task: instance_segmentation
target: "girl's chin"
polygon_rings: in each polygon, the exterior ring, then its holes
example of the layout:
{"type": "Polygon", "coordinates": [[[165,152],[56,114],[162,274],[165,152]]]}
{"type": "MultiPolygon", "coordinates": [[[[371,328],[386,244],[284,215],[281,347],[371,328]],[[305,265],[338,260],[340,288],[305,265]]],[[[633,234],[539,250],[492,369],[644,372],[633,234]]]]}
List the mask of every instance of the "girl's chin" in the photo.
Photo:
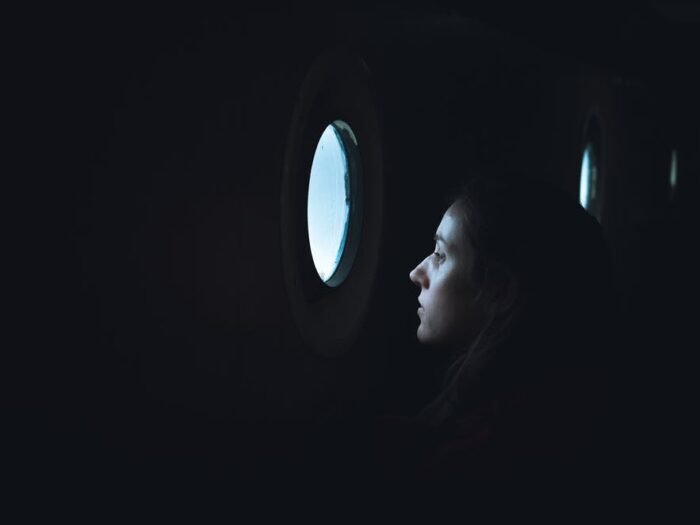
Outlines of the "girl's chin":
{"type": "Polygon", "coordinates": [[[452,344],[448,341],[437,338],[432,334],[427,334],[423,329],[422,331],[422,326],[419,326],[416,333],[417,339],[419,343],[423,345],[428,346],[439,348],[445,347],[446,348],[451,348],[452,344]]]}
{"type": "Polygon", "coordinates": [[[418,328],[416,334],[418,340],[421,344],[425,344],[427,345],[432,343],[432,339],[429,334],[426,334],[421,324],[418,328]]]}

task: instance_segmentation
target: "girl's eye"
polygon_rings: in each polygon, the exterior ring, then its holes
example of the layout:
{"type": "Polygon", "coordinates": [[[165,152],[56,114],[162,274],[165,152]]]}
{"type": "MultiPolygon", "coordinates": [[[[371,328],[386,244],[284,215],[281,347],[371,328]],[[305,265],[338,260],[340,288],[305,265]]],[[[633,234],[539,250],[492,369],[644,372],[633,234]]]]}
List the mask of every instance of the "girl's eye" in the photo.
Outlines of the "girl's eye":
{"type": "Polygon", "coordinates": [[[445,257],[442,254],[436,251],[432,254],[435,256],[440,260],[441,260],[445,257]]]}

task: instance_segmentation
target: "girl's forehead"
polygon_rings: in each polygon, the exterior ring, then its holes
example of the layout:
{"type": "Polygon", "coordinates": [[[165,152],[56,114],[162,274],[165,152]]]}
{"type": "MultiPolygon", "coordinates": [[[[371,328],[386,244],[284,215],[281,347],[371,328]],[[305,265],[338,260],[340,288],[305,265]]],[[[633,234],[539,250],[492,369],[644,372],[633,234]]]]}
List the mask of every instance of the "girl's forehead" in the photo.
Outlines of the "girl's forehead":
{"type": "Polygon", "coordinates": [[[436,236],[441,238],[448,243],[453,243],[457,240],[460,225],[451,206],[444,214],[436,232],[436,236]]]}
{"type": "Polygon", "coordinates": [[[457,232],[455,230],[456,222],[452,217],[445,215],[441,221],[434,235],[434,240],[444,249],[451,252],[455,252],[459,250],[458,245],[459,244],[457,232]]]}
{"type": "Polygon", "coordinates": [[[458,212],[457,208],[453,205],[445,212],[435,235],[435,239],[443,242],[448,251],[452,251],[454,253],[463,254],[471,250],[465,243],[467,242],[463,232],[463,220],[458,212]]]}

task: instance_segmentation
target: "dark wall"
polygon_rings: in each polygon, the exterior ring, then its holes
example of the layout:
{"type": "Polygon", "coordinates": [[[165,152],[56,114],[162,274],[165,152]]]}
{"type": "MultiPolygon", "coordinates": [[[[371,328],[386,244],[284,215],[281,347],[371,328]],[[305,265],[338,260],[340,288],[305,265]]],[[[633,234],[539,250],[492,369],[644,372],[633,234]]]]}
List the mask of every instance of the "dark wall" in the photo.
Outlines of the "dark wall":
{"type": "MultiPolygon", "coordinates": [[[[515,171],[549,180],[577,195],[583,125],[591,106],[597,107],[605,131],[606,213],[603,224],[615,260],[619,303],[619,354],[594,358],[611,361],[616,387],[611,403],[619,414],[616,436],[625,454],[625,468],[638,469],[637,456],[669,426],[679,424],[672,400],[686,398],[684,363],[697,338],[690,330],[697,281],[694,254],[698,167],[697,82],[689,56],[698,32],[650,7],[637,11],[621,8],[597,23],[612,53],[575,44],[582,27],[571,20],[527,30],[539,17],[517,24],[516,13],[446,5],[400,8],[384,5],[343,12],[311,9],[226,12],[59,12],[35,25],[35,38],[25,37],[35,73],[28,75],[18,121],[34,133],[19,186],[27,197],[18,236],[16,306],[29,314],[17,325],[24,341],[10,361],[10,423],[17,431],[17,470],[31,482],[30,472],[49,473],[41,479],[108,477],[116,482],[165,478],[173,472],[208,472],[229,480],[304,469],[311,431],[330,414],[412,413],[436,393],[442,357],[416,345],[415,290],[407,274],[427,253],[451,191],[481,168],[515,171]],[[306,347],[294,324],[283,282],[279,210],[283,157],[297,92],[313,59],[329,48],[344,48],[362,56],[372,74],[384,141],[386,189],[384,238],[375,293],[365,328],[351,351],[336,359],[317,356],[306,347]],[[679,151],[679,185],[671,199],[667,185],[671,148],[679,151]],[[649,61],[633,44],[650,39],[658,45],[649,61]],[[639,439],[640,423],[649,417],[659,422],[639,439]]],[[[666,468],[659,456],[647,459],[656,470],[666,468]]]]}

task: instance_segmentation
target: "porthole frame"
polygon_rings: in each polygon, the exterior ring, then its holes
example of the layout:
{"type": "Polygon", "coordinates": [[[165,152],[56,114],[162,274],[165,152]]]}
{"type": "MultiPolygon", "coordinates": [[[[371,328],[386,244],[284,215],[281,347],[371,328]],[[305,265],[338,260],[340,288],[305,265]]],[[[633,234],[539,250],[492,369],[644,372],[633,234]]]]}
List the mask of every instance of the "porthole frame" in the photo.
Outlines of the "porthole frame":
{"type": "Polygon", "coordinates": [[[284,156],[280,201],[281,207],[280,219],[282,264],[290,312],[304,342],[313,352],[326,357],[337,357],[349,351],[362,329],[374,291],[382,240],[384,191],[383,156],[380,122],[369,68],[361,57],[347,50],[331,50],[324,53],[311,64],[300,86],[290,124],[284,156]],[[307,223],[308,190],[312,163],[319,139],[328,124],[341,120],[351,128],[359,148],[361,219],[354,222],[354,255],[345,262],[342,281],[330,286],[323,282],[314,265],[310,247],[307,223]]]}

